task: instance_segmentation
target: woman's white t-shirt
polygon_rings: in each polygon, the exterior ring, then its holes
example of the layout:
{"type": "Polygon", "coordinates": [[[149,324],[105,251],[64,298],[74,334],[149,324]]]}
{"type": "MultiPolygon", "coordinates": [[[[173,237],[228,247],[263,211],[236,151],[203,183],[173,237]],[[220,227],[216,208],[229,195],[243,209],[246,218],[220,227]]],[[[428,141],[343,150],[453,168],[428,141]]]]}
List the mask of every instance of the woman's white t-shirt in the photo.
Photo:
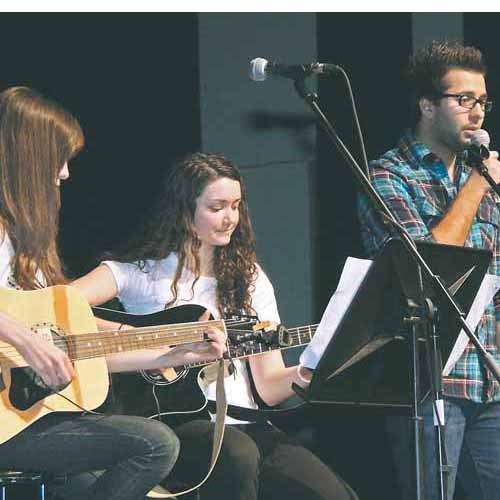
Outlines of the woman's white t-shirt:
{"type": "Polygon", "coordinates": [[[0,244],[0,286],[4,287],[8,287],[11,280],[11,262],[14,255],[14,250],[9,237],[5,231],[2,236],[0,233],[0,238],[2,238],[0,244]]]}
{"type": "MultiPolygon", "coordinates": [[[[160,261],[148,260],[142,270],[135,264],[112,261],[103,262],[111,271],[115,279],[118,291],[118,297],[127,312],[137,314],[149,314],[165,309],[165,305],[171,301],[173,297],[171,287],[177,266],[177,256],[172,252],[168,257],[160,261]]],[[[170,307],[180,306],[186,304],[197,304],[209,310],[215,319],[220,318],[216,298],[216,279],[212,277],[200,277],[193,287],[194,275],[185,268],[177,285],[177,299],[170,307]]],[[[280,320],[272,284],[262,269],[258,265],[258,272],[251,298],[251,305],[260,320],[268,320],[279,324],[280,320]]],[[[258,408],[251,393],[246,363],[235,360],[236,376],[225,377],[225,385],[228,404],[249,408],[258,408]]],[[[215,383],[211,383],[204,391],[207,398],[215,401],[215,383]]],[[[228,417],[227,423],[241,423],[228,417]]]]}
{"type": "MultiPolygon", "coordinates": [[[[8,288],[19,288],[16,284],[11,263],[15,253],[13,246],[7,232],[0,229],[0,286],[8,288]]],[[[45,286],[45,280],[43,275],[39,269],[36,274],[36,278],[41,285],[45,286]]]]}

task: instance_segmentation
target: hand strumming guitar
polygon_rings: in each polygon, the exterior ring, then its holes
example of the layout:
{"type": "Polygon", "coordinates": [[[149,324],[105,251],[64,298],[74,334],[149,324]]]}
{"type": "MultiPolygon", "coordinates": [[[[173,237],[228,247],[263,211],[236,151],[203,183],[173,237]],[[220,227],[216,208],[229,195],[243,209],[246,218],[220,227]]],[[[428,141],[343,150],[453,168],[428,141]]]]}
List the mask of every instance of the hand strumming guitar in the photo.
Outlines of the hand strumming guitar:
{"type": "Polygon", "coordinates": [[[66,353],[45,340],[38,337],[23,324],[11,316],[4,313],[0,312],[0,338],[15,347],[17,351],[21,354],[30,367],[40,376],[45,384],[50,387],[56,387],[68,384],[76,374],[72,364],[66,353]]]}

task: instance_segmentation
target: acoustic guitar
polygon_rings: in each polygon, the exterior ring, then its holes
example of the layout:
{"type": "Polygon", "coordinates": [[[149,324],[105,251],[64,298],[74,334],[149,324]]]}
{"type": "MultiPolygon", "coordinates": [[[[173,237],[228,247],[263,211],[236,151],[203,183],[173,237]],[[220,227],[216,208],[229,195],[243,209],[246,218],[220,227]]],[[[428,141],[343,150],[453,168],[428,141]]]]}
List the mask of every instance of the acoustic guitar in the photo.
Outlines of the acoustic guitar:
{"type": "Polygon", "coordinates": [[[187,343],[208,341],[206,334],[207,328],[218,328],[225,331],[225,324],[223,320],[195,321],[176,324],[145,326],[126,330],[97,332],[94,315],[88,303],[78,290],[69,286],[55,286],[33,291],[20,291],[0,288],[0,311],[8,314],[27,325],[33,333],[63,350],[73,362],[76,376],[68,385],[55,388],[47,387],[13,346],[0,340],[0,423],[0,445],[43,416],[52,412],[92,410],[100,406],[108,395],[109,379],[105,355],[120,352],[168,347],[187,343]]]}

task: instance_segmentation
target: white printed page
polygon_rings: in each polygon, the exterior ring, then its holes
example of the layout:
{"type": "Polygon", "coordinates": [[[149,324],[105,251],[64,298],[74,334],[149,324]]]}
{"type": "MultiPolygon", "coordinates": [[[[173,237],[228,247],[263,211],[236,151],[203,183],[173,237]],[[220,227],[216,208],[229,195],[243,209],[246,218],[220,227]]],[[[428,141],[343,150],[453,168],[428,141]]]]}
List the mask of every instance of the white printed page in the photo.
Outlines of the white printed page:
{"type": "Polygon", "coordinates": [[[345,263],[338,286],[331,298],[324,312],[320,323],[312,340],[300,356],[300,363],[304,366],[311,369],[315,369],[318,363],[336,330],[363,281],[373,261],[348,257],[345,263]]]}

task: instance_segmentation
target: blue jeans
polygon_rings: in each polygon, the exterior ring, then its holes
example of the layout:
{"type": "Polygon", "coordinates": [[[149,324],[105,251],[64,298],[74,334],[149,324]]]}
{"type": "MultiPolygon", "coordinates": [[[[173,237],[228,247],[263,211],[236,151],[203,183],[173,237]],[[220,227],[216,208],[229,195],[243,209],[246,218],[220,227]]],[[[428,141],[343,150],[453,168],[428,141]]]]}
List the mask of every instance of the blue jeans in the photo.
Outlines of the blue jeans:
{"type": "Polygon", "coordinates": [[[57,474],[77,474],[88,471],[101,470],[106,471],[87,489],[78,492],[71,499],[114,500],[142,500],[147,492],[169,474],[177,458],[179,450],[179,442],[173,431],[160,422],[139,417],[115,415],[111,416],[86,415],[79,416],[60,413],[45,416],[17,435],[0,446],[0,469],[16,469],[49,472],[57,474]]]}
{"type": "MultiPolygon", "coordinates": [[[[445,401],[445,433],[444,437],[447,455],[447,462],[452,468],[448,478],[448,500],[453,499],[457,478],[468,498],[476,500],[500,500],[500,403],[478,404],[467,400],[448,398],[445,401]]],[[[394,454],[395,462],[403,500],[414,498],[414,488],[412,470],[414,463],[412,459],[411,426],[409,417],[389,416],[387,420],[387,428],[394,454]]],[[[422,405],[421,411],[424,421],[424,458],[425,500],[439,499],[437,483],[437,464],[435,448],[435,432],[433,423],[432,402],[428,398],[422,405]]]]}

